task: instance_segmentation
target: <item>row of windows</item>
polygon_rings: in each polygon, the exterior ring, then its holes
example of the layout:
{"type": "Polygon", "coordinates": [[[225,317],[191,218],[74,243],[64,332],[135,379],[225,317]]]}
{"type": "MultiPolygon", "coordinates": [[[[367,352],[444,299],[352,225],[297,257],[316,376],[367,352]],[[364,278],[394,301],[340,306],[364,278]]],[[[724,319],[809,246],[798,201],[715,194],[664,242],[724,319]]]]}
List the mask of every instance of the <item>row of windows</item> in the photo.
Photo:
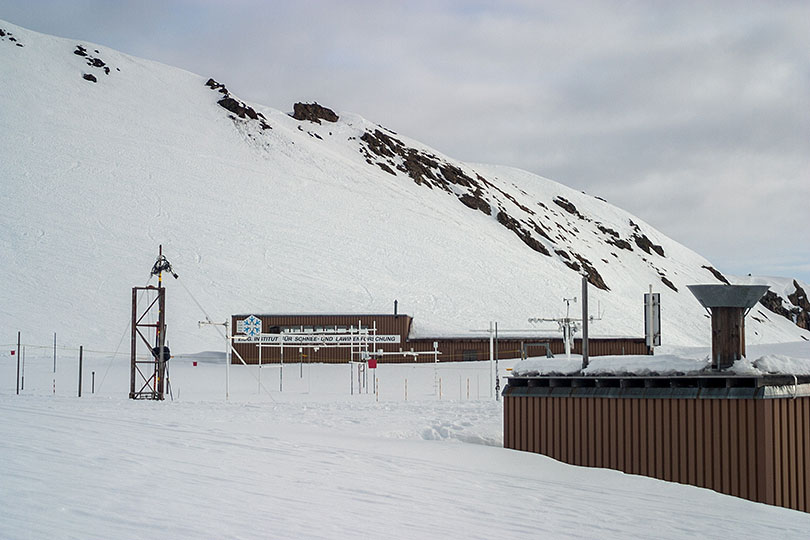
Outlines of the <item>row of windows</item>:
{"type": "Polygon", "coordinates": [[[269,333],[348,333],[352,330],[357,331],[355,327],[342,326],[338,325],[328,326],[302,326],[274,326],[269,329],[269,333]]]}

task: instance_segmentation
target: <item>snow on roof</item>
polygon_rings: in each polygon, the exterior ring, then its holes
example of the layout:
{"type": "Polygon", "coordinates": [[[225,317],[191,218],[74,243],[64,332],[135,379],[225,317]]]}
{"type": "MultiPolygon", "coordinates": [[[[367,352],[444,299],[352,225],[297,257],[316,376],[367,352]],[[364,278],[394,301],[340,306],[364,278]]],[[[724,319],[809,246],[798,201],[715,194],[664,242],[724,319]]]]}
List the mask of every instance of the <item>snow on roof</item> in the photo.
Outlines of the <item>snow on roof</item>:
{"type": "MultiPolygon", "coordinates": [[[[578,355],[572,355],[570,360],[558,357],[552,358],[537,357],[518,362],[512,369],[512,376],[529,377],[551,375],[566,375],[621,376],[628,375],[647,376],[660,375],[667,376],[708,374],[712,373],[710,356],[694,357],[666,354],[658,356],[611,356],[590,358],[588,368],[581,370],[582,358],[578,355]]],[[[769,354],[752,360],[745,358],[736,361],[733,366],[723,373],[742,375],[767,375],[772,374],[795,375],[810,375],[810,358],[795,358],[783,355],[769,354]]]]}

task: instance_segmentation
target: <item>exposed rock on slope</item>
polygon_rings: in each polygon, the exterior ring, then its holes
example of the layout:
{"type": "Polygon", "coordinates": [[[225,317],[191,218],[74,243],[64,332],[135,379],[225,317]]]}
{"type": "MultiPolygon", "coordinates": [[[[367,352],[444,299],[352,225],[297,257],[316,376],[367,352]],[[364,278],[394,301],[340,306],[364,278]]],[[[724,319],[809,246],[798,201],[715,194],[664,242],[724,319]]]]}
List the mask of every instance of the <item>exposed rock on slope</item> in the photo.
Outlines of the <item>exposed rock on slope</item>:
{"type": "Polygon", "coordinates": [[[232,97],[224,84],[219,83],[212,78],[209,78],[205,85],[212,89],[224,95],[224,97],[217,102],[220,106],[229,111],[241,119],[247,119],[259,121],[259,125],[262,130],[268,129],[272,129],[270,125],[266,122],[266,118],[262,113],[256,112],[253,108],[238,100],[232,97]]]}
{"type": "Polygon", "coordinates": [[[5,41],[18,47],[24,47],[23,43],[19,42],[12,32],[6,30],[0,27],[0,42],[5,41]]]}
{"type": "Polygon", "coordinates": [[[787,296],[788,303],[780,296],[773,291],[768,291],[759,302],[773,312],[793,322],[798,326],[805,329],[810,329],[810,302],[805,291],[797,281],[793,280],[793,285],[794,291],[787,296]]]}
{"type": "Polygon", "coordinates": [[[339,119],[338,115],[330,109],[322,106],[317,103],[308,104],[299,102],[294,104],[294,111],[292,117],[297,120],[304,121],[308,121],[320,124],[322,119],[328,122],[337,122],[339,119]]]}

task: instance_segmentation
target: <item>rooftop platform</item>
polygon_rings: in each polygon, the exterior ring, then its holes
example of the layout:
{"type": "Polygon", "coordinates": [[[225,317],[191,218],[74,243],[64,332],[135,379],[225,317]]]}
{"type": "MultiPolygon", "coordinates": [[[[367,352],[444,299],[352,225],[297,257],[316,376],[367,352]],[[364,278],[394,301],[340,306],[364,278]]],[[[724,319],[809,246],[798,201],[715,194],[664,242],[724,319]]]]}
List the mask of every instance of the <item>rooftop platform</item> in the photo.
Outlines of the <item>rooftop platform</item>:
{"type": "Polygon", "coordinates": [[[708,373],[697,375],[614,375],[600,376],[575,374],[570,375],[511,376],[503,392],[504,396],[520,396],[584,398],[600,397],[617,398],[724,399],[765,399],[810,396],[810,375],[749,375],[708,373]]]}

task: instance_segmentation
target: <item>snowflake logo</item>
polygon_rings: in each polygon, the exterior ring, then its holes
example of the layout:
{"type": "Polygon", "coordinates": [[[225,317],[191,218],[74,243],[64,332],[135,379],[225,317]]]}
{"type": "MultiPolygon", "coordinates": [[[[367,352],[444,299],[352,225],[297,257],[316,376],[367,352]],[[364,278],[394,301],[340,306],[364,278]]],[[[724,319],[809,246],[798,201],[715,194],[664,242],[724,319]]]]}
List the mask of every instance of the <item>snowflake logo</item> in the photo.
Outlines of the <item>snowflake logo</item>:
{"type": "Polygon", "coordinates": [[[258,336],[262,330],[262,321],[254,315],[252,315],[243,320],[243,330],[246,335],[252,337],[258,336]]]}

